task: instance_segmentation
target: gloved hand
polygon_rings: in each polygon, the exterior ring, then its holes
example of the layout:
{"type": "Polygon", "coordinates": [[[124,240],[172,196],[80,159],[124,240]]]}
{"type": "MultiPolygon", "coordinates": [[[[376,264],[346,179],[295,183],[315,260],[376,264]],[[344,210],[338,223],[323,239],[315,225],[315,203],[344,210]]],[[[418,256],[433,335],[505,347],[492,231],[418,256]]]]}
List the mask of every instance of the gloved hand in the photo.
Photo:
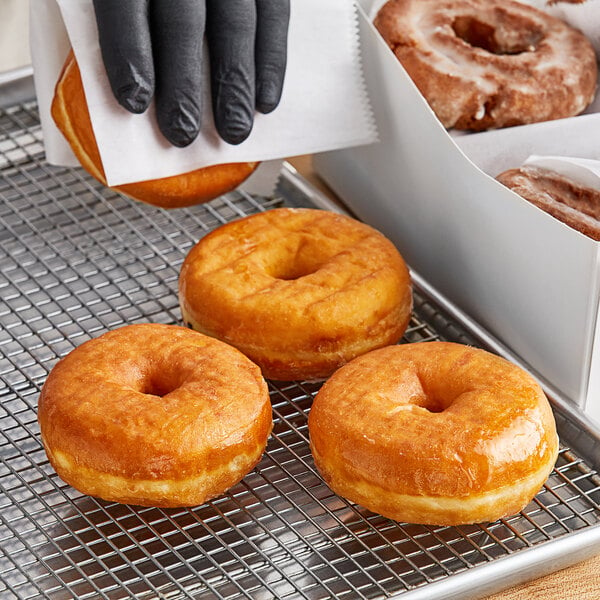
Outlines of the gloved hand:
{"type": "Polygon", "coordinates": [[[252,129],[255,109],[266,114],[276,108],[281,96],[286,65],[289,0],[94,0],[102,56],[114,95],[122,106],[134,113],[144,113],[154,95],[159,129],[172,144],[182,147],[192,143],[200,130],[202,105],[202,43],[205,27],[209,50],[213,111],[216,128],[222,138],[235,145],[246,139],[252,129]]]}

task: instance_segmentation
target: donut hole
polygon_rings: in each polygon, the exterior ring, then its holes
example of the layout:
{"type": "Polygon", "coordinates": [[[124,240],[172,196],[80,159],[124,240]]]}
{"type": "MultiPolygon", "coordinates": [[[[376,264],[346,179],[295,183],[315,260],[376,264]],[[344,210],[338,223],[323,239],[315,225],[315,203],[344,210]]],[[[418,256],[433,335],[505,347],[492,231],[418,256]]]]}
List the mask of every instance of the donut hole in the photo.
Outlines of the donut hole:
{"type": "Polygon", "coordinates": [[[447,407],[447,405],[438,399],[433,397],[428,397],[426,402],[423,406],[428,412],[433,413],[439,413],[443,412],[447,407]]]}
{"type": "Polygon", "coordinates": [[[431,413],[442,413],[452,406],[460,395],[460,391],[454,389],[450,390],[445,387],[444,378],[439,379],[431,375],[423,376],[423,373],[419,373],[419,378],[422,388],[422,393],[418,399],[418,404],[424,409],[431,413]]]}
{"type": "Polygon", "coordinates": [[[274,278],[286,281],[293,281],[312,274],[319,270],[322,265],[318,262],[304,261],[297,261],[299,260],[289,263],[278,265],[276,269],[272,274],[274,278]]]}
{"type": "Polygon", "coordinates": [[[147,376],[143,382],[140,392],[146,395],[150,395],[159,397],[163,397],[174,391],[180,387],[180,383],[167,375],[164,371],[159,373],[153,373],[147,376]]]}
{"type": "Polygon", "coordinates": [[[315,273],[327,262],[328,256],[315,243],[300,243],[300,244],[279,255],[269,270],[270,275],[276,279],[287,281],[293,281],[315,273]]]}
{"type": "Polygon", "coordinates": [[[442,413],[448,408],[451,403],[444,399],[431,394],[427,394],[422,396],[417,400],[413,399],[412,403],[417,405],[422,408],[431,413],[442,413]]]}
{"type": "Polygon", "coordinates": [[[510,24],[504,23],[502,27],[497,27],[478,18],[470,15],[462,15],[455,18],[452,25],[455,35],[471,46],[479,48],[496,55],[512,55],[535,51],[543,36],[541,29],[532,23],[518,24],[510,24]]]}
{"type": "Polygon", "coordinates": [[[454,395],[436,383],[437,378],[429,372],[405,366],[401,367],[389,383],[390,387],[389,396],[396,399],[398,405],[409,405],[416,406],[430,413],[443,413],[454,401],[454,395]]]}

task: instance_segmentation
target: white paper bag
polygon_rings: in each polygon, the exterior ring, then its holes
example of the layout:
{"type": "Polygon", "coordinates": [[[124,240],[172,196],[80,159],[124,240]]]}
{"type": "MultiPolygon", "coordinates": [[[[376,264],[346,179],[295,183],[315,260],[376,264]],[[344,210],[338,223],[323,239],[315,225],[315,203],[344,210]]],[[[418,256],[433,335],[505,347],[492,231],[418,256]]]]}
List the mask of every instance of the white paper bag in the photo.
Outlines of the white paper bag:
{"type": "MultiPolygon", "coordinates": [[[[216,133],[209,108],[205,110],[201,133],[194,143],[184,149],[172,147],[160,134],[151,107],[142,115],[133,115],[118,105],[112,94],[101,59],[92,0],[57,0],[81,71],[93,125],[109,186],[174,175],[213,164],[276,159],[355,145],[367,144],[376,140],[377,134],[361,71],[356,9],[353,2],[346,0],[291,0],[291,16],[289,34],[288,65],[281,104],[272,114],[257,114],[250,138],[236,147],[222,141],[216,133]]],[[[64,32],[57,23],[57,15],[53,0],[32,0],[32,42],[36,80],[48,160],[56,164],[73,164],[72,158],[62,142],[53,140],[58,133],[50,121],[49,106],[55,81],[64,57],[64,32]]]]}

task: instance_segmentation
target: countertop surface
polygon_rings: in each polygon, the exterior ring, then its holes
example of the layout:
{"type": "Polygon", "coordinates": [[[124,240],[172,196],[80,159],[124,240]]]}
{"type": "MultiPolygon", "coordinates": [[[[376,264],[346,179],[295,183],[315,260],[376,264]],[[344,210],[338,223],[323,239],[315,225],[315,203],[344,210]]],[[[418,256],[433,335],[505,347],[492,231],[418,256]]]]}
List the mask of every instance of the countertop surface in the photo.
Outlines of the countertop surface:
{"type": "MultiPolygon", "coordinates": [[[[598,555],[592,558],[544,577],[532,581],[526,584],[515,586],[504,591],[485,598],[485,600],[600,600],[600,548],[598,548],[598,555]]],[[[335,201],[339,201],[327,186],[314,172],[310,156],[301,156],[289,161],[298,171],[302,175],[316,187],[335,201]]]]}

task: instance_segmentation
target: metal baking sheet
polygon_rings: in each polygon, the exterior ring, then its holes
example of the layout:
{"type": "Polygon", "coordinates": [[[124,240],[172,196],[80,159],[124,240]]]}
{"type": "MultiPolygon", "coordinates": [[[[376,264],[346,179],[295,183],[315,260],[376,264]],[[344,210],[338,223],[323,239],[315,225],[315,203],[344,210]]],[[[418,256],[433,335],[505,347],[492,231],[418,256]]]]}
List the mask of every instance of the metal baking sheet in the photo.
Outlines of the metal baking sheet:
{"type": "MultiPolygon", "coordinates": [[[[79,169],[49,167],[45,162],[36,104],[33,100],[0,110],[0,597],[67,599],[182,598],[263,599],[386,598],[415,599],[476,598],[600,552],[600,479],[597,474],[600,438],[569,405],[553,397],[563,444],[555,470],[542,490],[522,513],[488,524],[459,527],[433,527],[394,522],[348,502],[332,493],[315,470],[308,445],[306,418],[319,384],[304,382],[270,385],[275,424],[264,459],[244,480],[218,499],[196,508],[163,510],[108,503],[80,494],[60,480],[49,465],[40,441],[35,409],[40,388],[55,362],[82,342],[121,324],[144,322],[181,323],[177,297],[177,272],[187,252],[200,237],[219,225],[239,217],[283,205],[332,207],[288,166],[283,171],[277,195],[267,198],[253,197],[240,190],[205,205],[168,212],[128,200],[101,186],[79,169]]],[[[454,308],[446,305],[415,273],[415,311],[404,341],[445,339],[487,347],[505,353],[454,308]]]]}

